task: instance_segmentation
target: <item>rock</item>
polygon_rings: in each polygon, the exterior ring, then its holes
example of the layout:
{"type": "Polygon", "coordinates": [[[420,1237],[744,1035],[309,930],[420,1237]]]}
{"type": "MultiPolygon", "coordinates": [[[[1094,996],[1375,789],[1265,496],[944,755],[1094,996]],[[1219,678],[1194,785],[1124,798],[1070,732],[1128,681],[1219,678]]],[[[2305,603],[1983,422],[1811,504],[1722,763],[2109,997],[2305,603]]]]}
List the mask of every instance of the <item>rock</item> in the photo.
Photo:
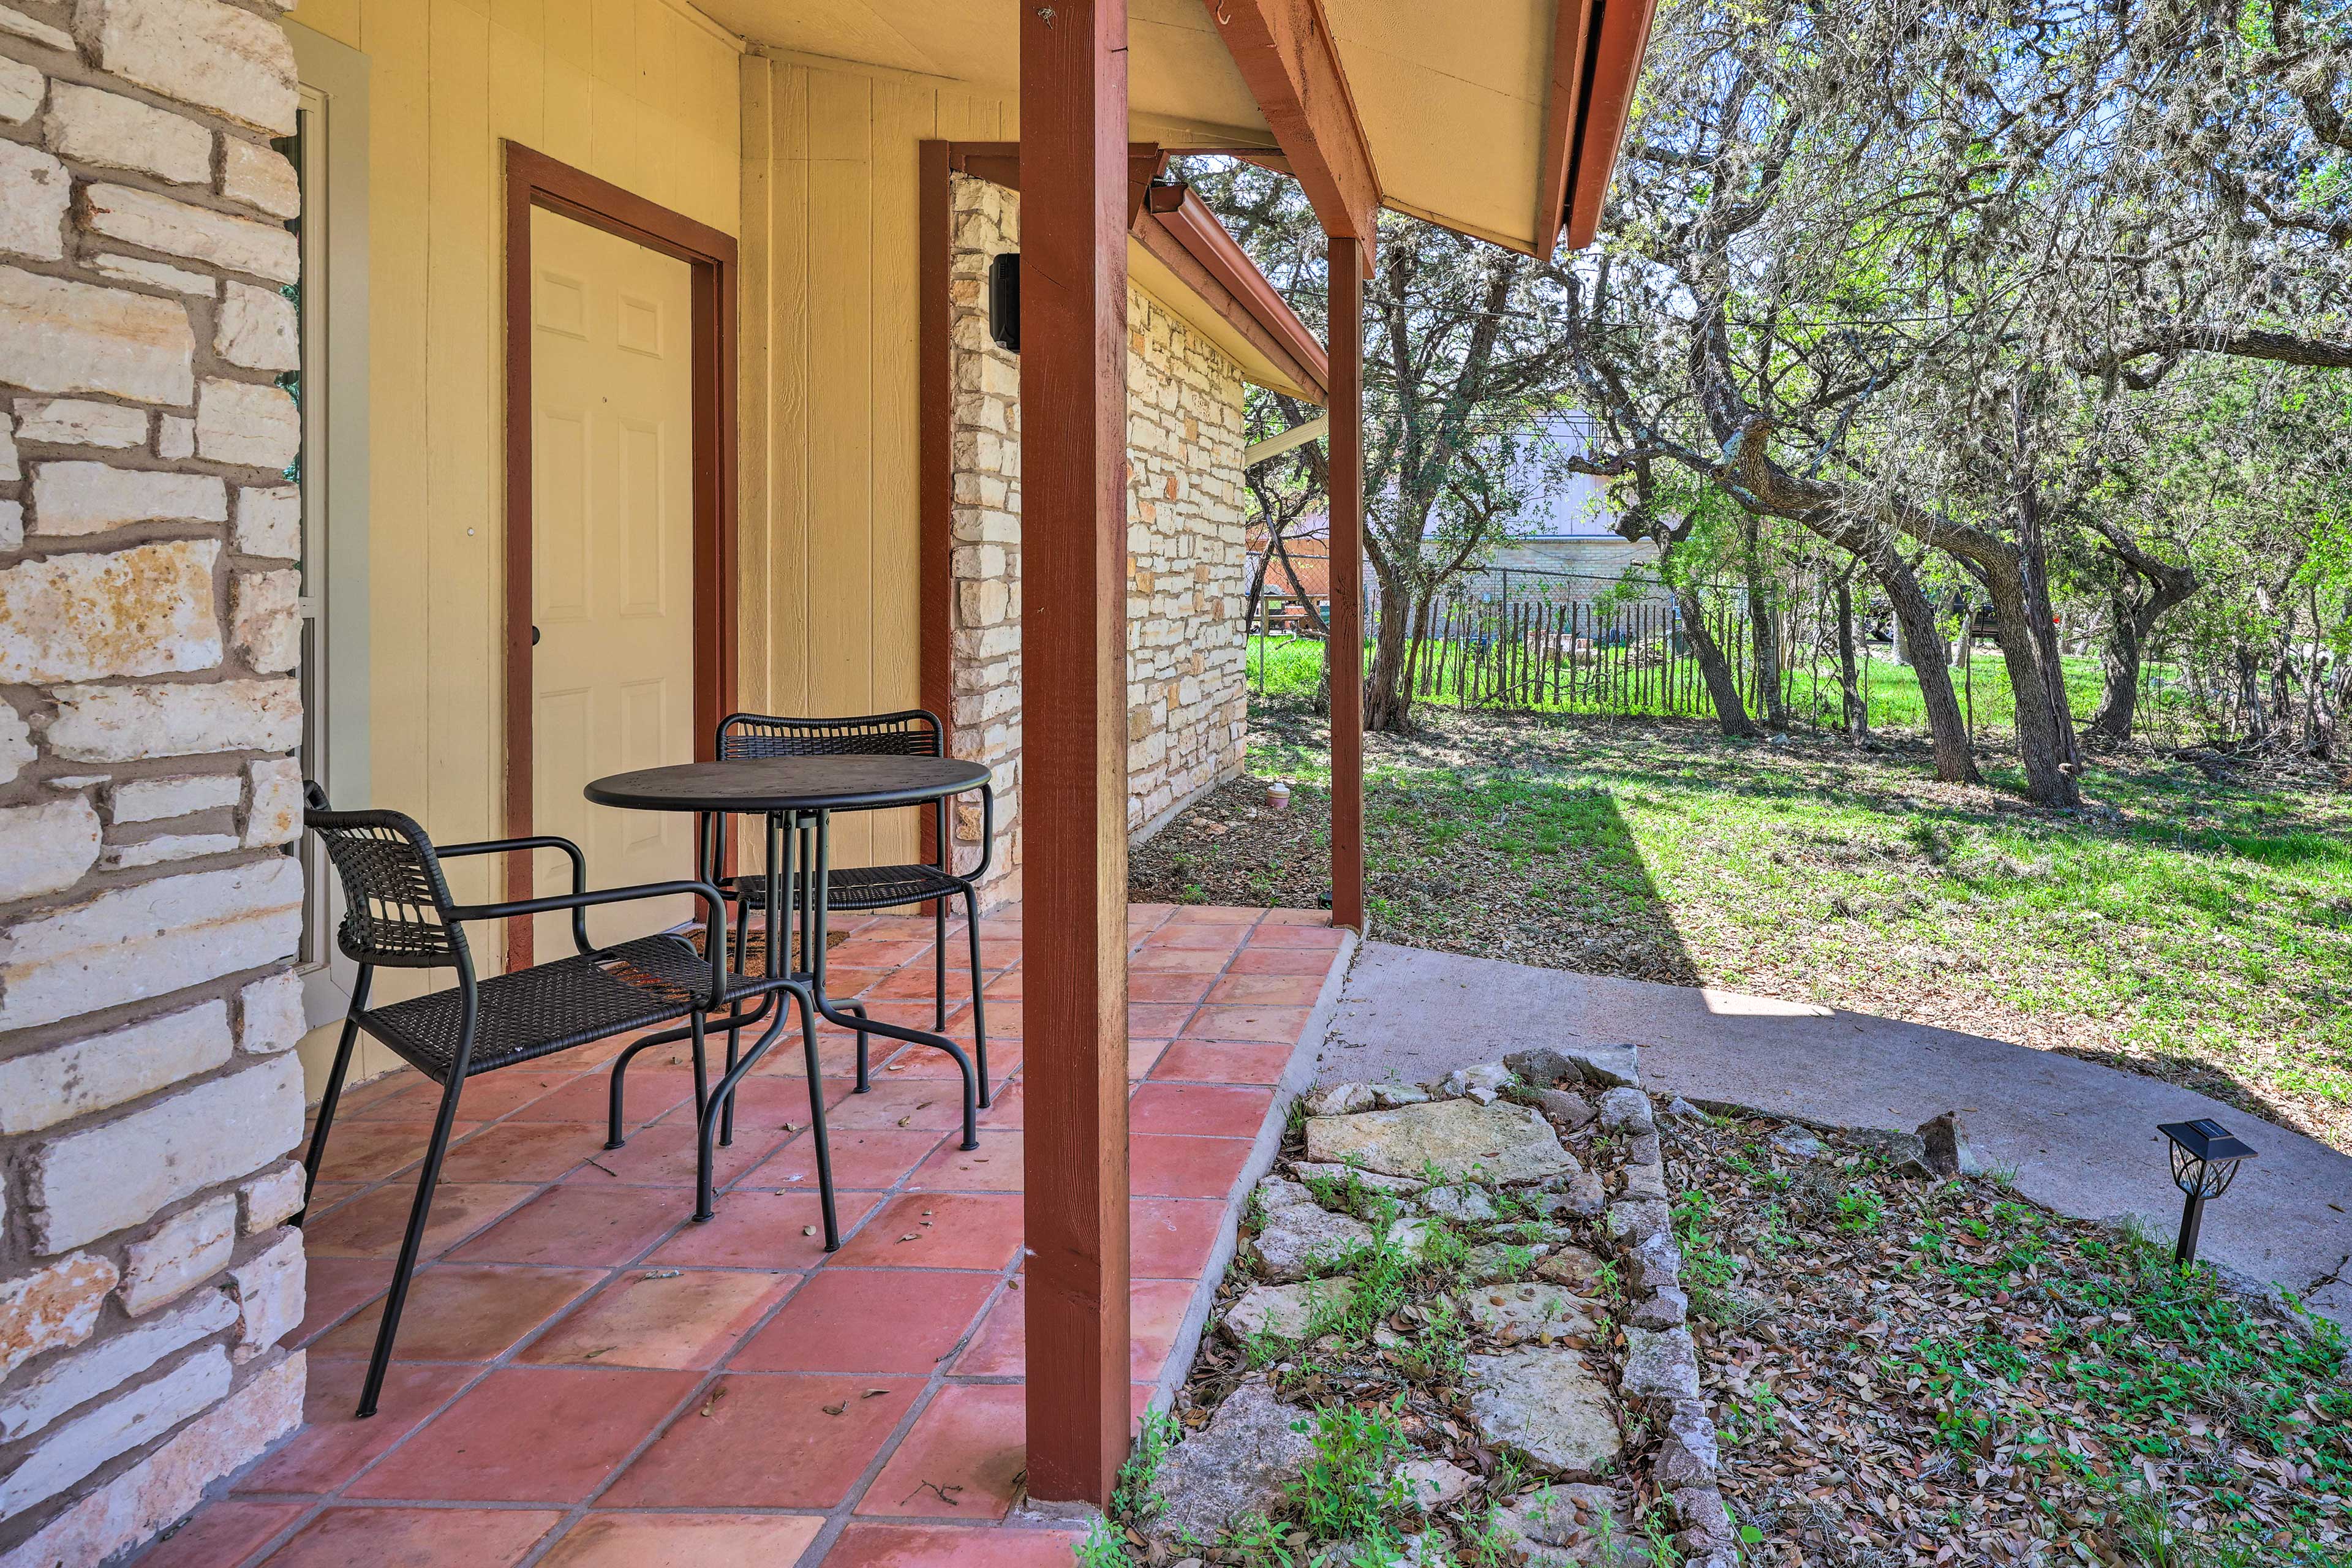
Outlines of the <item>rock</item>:
{"type": "Polygon", "coordinates": [[[1549,1123],[1531,1108],[1504,1103],[1486,1105],[1455,1100],[1335,1118],[1310,1118],[1306,1126],[1307,1153],[1312,1162],[1360,1163],[1370,1169],[1397,1175],[1423,1175],[1433,1168],[1443,1180],[1475,1179],[1498,1184],[1530,1181],[1575,1170],[1575,1165],[1549,1123]]]}
{"type": "Polygon", "coordinates": [[[289,135],[295,130],[299,94],[292,48],[280,25],[216,0],[79,0],[74,26],[82,47],[101,69],[166,97],[206,109],[275,136],[289,135]]]}
{"type": "Polygon", "coordinates": [[[1608,1488],[1585,1483],[1546,1487],[1516,1500],[1495,1514],[1492,1539],[1496,1546],[1523,1552],[1528,1568],[1598,1568],[1648,1563],[1653,1561],[1623,1500],[1608,1488]]]}
{"type": "Polygon", "coordinates": [[[1638,1047],[1629,1044],[1574,1047],[1561,1053],[1576,1064],[1586,1082],[1606,1089],[1612,1087],[1639,1088],[1638,1047]]]}
{"type": "Polygon", "coordinates": [[[189,119],[118,94],[59,80],[52,90],[44,126],[46,144],[61,156],[80,163],[151,174],[173,184],[208,184],[212,171],[212,133],[207,128],[189,119]]]}
{"type": "Polygon", "coordinates": [[[1654,1126],[1649,1099],[1638,1089],[1628,1088],[1614,1088],[1601,1094],[1599,1109],[1601,1123],[1604,1130],[1627,1131],[1637,1135],[1654,1131],[1654,1126]]]}
{"type": "Polygon", "coordinates": [[[291,395],[276,386],[210,378],[203,384],[198,401],[195,434],[199,454],[208,461],[277,470],[288,468],[299,455],[301,435],[300,417],[291,395]]]}
{"type": "Polygon", "coordinates": [[[1937,1173],[1929,1160],[1926,1140],[1920,1133],[1877,1129],[1851,1129],[1847,1133],[1856,1144],[1878,1154],[1901,1174],[1933,1178],[1937,1173]]]}
{"type": "Polygon", "coordinates": [[[0,1516],[14,1517],[69,1487],[116,1457],[142,1446],[219,1403],[230,1391],[233,1371],[226,1352],[215,1345],[180,1361],[170,1372],[86,1409],[85,1413],[52,1429],[50,1439],[36,1446],[0,1482],[0,1516]]]}
{"type": "Polygon", "coordinates": [[[1663,1110],[1657,1113],[1669,1120],[1692,1121],[1703,1123],[1709,1120],[1706,1113],[1686,1100],[1678,1095],[1673,1098],[1663,1110]]]}
{"type": "Polygon", "coordinates": [[[1628,1288],[1638,1297],[1679,1285],[1681,1254],[1670,1233],[1659,1232],[1642,1238],[1621,1253],[1628,1288]]]}
{"type": "MultiPolygon", "coordinates": [[[[198,297],[216,298],[221,288],[218,278],[149,258],[103,253],[85,254],[83,263],[91,270],[114,280],[143,284],[198,297]]],[[[184,457],[194,452],[192,441],[185,450],[175,452],[167,447],[161,451],[165,458],[184,457]]]]}
{"type": "Polygon", "coordinates": [[[1666,1203],[1651,1200],[1631,1200],[1613,1203],[1609,1207],[1607,1225],[1612,1240],[1623,1246],[1653,1235],[1671,1233],[1671,1215],[1666,1203]]]}
{"type": "Polygon", "coordinates": [[[1635,1326],[1652,1330],[1664,1330],[1681,1326],[1687,1321],[1688,1300],[1686,1293],[1677,1286],[1664,1285],[1640,1300],[1630,1315],[1629,1321],[1635,1326]]]}
{"type": "Polygon", "coordinates": [[[1439,1233],[1438,1226],[1429,1220],[1417,1217],[1400,1217],[1390,1222],[1381,1233],[1384,1244],[1410,1264],[1422,1261],[1439,1233]]]}
{"type": "Polygon", "coordinates": [[[20,1364],[47,1352],[86,1341],[96,1324],[105,1297],[120,1280],[116,1264],[104,1257],[76,1253],[0,1282],[0,1377],[13,1373],[20,1364]]]}
{"type": "Polygon", "coordinates": [[[1580,1094],[1570,1090],[1546,1088],[1533,1090],[1529,1098],[1538,1110],[1561,1131],[1573,1131],[1591,1122],[1596,1114],[1590,1103],[1580,1094]]]}
{"type": "Polygon", "coordinates": [[[1511,1068],[1502,1062],[1496,1061],[1456,1069],[1431,1088],[1435,1094],[1452,1098],[1474,1098],[1484,1103],[1489,1102],[1509,1086],[1514,1076],[1511,1068]]]}
{"type": "Polygon", "coordinates": [[[1581,1247],[1564,1246],[1552,1253],[1538,1265],[1535,1272],[1539,1279],[1567,1286],[1581,1294],[1591,1295],[1599,1289],[1604,1267],[1601,1258],[1581,1247]]]}
{"type": "Polygon", "coordinates": [[[301,742],[300,687],[295,679],[279,678],[189,683],[64,686],[49,690],[59,710],[46,730],[52,753],[70,761],[105,763],[237,751],[288,752],[301,742]]]}
{"type": "Polygon", "coordinates": [[[1488,1335],[1507,1340],[1532,1340],[1547,1335],[1591,1334],[1596,1327],[1591,1304],[1570,1289],[1552,1282],[1526,1282],[1464,1291],[1455,1300],[1464,1316],[1488,1335]]]}
{"type": "Polygon", "coordinates": [[[1358,1082],[1344,1082],[1314,1090],[1305,1098],[1305,1111],[1310,1117],[1339,1116],[1373,1108],[1377,1104],[1376,1092],[1372,1085],[1358,1082]]]}
{"type": "Polygon", "coordinates": [[[1443,1458],[1417,1459],[1401,1466],[1395,1474],[1412,1505],[1425,1513],[1452,1504],[1466,1495],[1475,1479],[1473,1473],[1443,1458]]]}
{"type": "Polygon", "coordinates": [[[272,148],[238,137],[225,137],[221,192],[227,198],[280,218],[293,218],[299,212],[300,195],[298,177],[289,161],[272,148]]]}
{"type": "Polygon", "coordinates": [[[249,1360],[299,1327],[306,1307],[306,1279],[300,1234],[288,1229],[271,1245],[230,1270],[230,1279],[236,1295],[240,1322],[239,1338],[232,1358],[241,1363],[249,1360]]]}
{"type": "MultiPolygon", "coordinates": [[[[143,446],[149,432],[150,415],[144,410],[80,399],[18,400],[16,438],[26,442],[87,446],[115,449],[143,446]]],[[[16,477],[0,468],[0,477],[16,477]]]]}
{"type": "Polygon", "coordinates": [[[1627,1142],[1625,1162],[1628,1165],[1643,1164],[1659,1164],[1663,1163],[1663,1152],[1658,1136],[1654,1131],[1636,1135],[1627,1142]]]}
{"type": "Polygon", "coordinates": [[[305,1206],[305,1173],[302,1166],[290,1161],[244,1183],[239,1189],[240,1231],[248,1237],[284,1224],[305,1206]]]}
{"type": "MultiPolygon", "coordinates": [[[[76,794],[21,806],[0,807],[0,903],[61,891],[74,885],[98,859],[102,830],[99,816],[84,794],[76,794]]],[[[26,1058],[20,1057],[0,1063],[0,1080],[26,1058]]],[[[11,1110],[0,1098],[0,1123],[9,1120],[11,1110]]]]}
{"type": "Polygon", "coordinates": [[[1269,1215],[1282,1210],[1300,1206],[1318,1206],[1311,1191],[1302,1184],[1269,1175],[1261,1180],[1253,1191],[1253,1201],[1260,1212],[1269,1215]]]}
{"type": "Polygon", "coordinates": [[[227,487],[215,476],[117,468],[90,461],[51,461],[35,465],[31,533],[43,537],[88,535],[143,521],[222,522],[228,517],[227,487]]]}
{"type": "Polygon", "coordinates": [[[293,487],[241,488],[236,495],[234,546],[237,552],[247,555],[293,560],[299,552],[300,509],[299,491],[293,487]]]}
{"type": "Polygon", "coordinates": [[[1601,1213],[1606,1202],[1601,1176],[1597,1172],[1582,1171],[1571,1177],[1561,1195],[1568,1213],[1580,1217],[1591,1217],[1601,1213]]]}
{"type": "Polygon", "coordinates": [[[1333,1269],[1372,1244],[1371,1227],[1351,1216],[1331,1214],[1310,1203],[1281,1208],[1268,1215],[1265,1226],[1248,1243],[1249,1256],[1270,1279],[1277,1282],[1296,1281],[1333,1269]]]}
{"type": "Polygon", "coordinates": [[[1916,1131],[1923,1142],[1926,1161],[1936,1174],[1945,1177],[1981,1175],[1984,1171],[1983,1163],[1971,1146],[1959,1111],[1947,1111],[1920,1125],[1916,1131]]]}
{"type": "Polygon", "coordinates": [[[1463,1266],[1467,1278],[1475,1282],[1486,1283],[1517,1279],[1552,1250],[1549,1244],[1526,1244],[1496,1242],[1472,1247],[1463,1266]]]}
{"type": "Polygon", "coordinates": [[[183,406],[193,400],[194,337],[186,310],[179,302],[121,289],[64,280],[0,266],[0,381],[29,391],[51,394],[92,393],[183,406]]]}
{"type": "Polygon", "coordinates": [[[63,229],[72,181],[64,163],[38,150],[13,141],[0,141],[0,251],[47,260],[59,260],[64,255],[63,229]]]}
{"type": "Polygon", "coordinates": [[[1699,1377],[1693,1341],[1685,1330],[1652,1330],[1630,1326],[1625,1329],[1626,1361],[1619,1384],[1625,1399],[1696,1400],[1699,1394],[1699,1377]]]}
{"type": "Polygon", "coordinates": [[[1381,1109],[1395,1109],[1402,1106],[1425,1103],[1431,1099],[1427,1090],[1417,1085],[1400,1083],[1384,1083],[1375,1086],[1375,1103],[1381,1109]]]}
{"type": "Polygon", "coordinates": [[[80,206],[81,223],[93,233],[110,239],[282,283],[296,281],[299,271],[299,244],[283,224],[245,218],[120,184],[96,184],[84,187],[80,206]]]}
{"type": "Polygon", "coordinates": [[[1615,1466],[1621,1448],[1614,1401],[1606,1384],[1591,1370],[1580,1350],[1564,1347],[1524,1347],[1499,1354],[1473,1354],[1467,1358],[1473,1420],[1488,1441],[1514,1451],[1540,1471],[1571,1479],[1590,1479],[1615,1466]]]}
{"type": "Polygon", "coordinates": [[[1621,1195],[1628,1200],[1664,1202],[1669,1198],[1664,1165],[1656,1163],[1627,1164],[1622,1171],[1621,1195]]]}
{"type": "Polygon", "coordinates": [[[173,1352],[235,1324],[238,1319],[237,1304],[225,1292],[211,1289],[169,1315],[110,1337],[89,1350],[48,1362],[38,1375],[11,1386],[0,1400],[0,1440],[12,1441],[39,1430],[69,1411],[141,1374],[173,1352]]]}
{"type": "Polygon", "coordinates": [[[238,994],[238,1048],[247,1055],[274,1055],[296,1046],[310,1029],[304,1008],[302,978],[296,971],[287,970],[245,985],[238,994]]]}
{"type": "Polygon", "coordinates": [[[176,540],[143,544],[111,552],[62,553],[0,569],[0,684],[31,684],[202,670],[219,665],[222,650],[213,574],[221,548],[215,540],[176,540]]]}
{"type": "Polygon", "coordinates": [[[1653,1461],[1653,1476],[1660,1489],[1671,1491],[1692,1487],[1712,1488],[1717,1484],[1720,1458],[1717,1433],[1703,1404],[1695,1401],[1676,1404],[1669,1419],[1664,1439],[1653,1461]]]}
{"type": "Polygon", "coordinates": [[[222,358],[231,363],[256,370],[284,371],[299,368],[300,360],[294,303],[277,291],[229,280],[215,322],[215,347],[222,358]]]}
{"type": "Polygon", "coordinates": [[[1294,1162],[1290,1169],[1300,1182],[1318,1181],[1345,1185],[1351,1177],[1365,1189],[1404,1196],[1420,1194],[1428,1184],[1421,1180],[1374,1172],[1346,1164],[1294,1162]]]}
{"type": "Polygon", "coordinates": [[[47,80],[38,68],[20,61],[0,56],[0,121],[14,125],[24,124],[40,109],[47,80]]]}
{"type": "Polygon", "coordinates": [[[1161,1506],[1154,1528],[1182,1542],[1209,1543],[1246,1513],[1266,1513],[1316,1451],[1310,1435],[1293,1427],[1308,1425],[1300,1410],[1280,1404],[1264,1382],[1243,1384],[1219,1406],[1208,1426],[1171,1447],[1160,1464],[1155,1489],[1161,1506]]]}
{"type": "Polygon", "coordinates": [[[1584,1081],[1584,1075],[1576,1063],[1559,1052],[1549,1047],[1537,1047],[1506,1055],[1503,1063],[1524,1085],[1539,1089],[1584,1081]]]}
{"type": "Polygon", "coordinates": [[[1738,1538],[1730,1521],[1730,1515],[1719,1490],[1713,1487],[1686,1487],[1669,1493],[1669,1503],[1678,1522],[1684,1526],[1684,1534],[1676,1539],[1685,1549],[1708,1553],[1734,1549],[1738,1538]]]}
{"type": "Polygon", "coordinates": [[[1344,1302],[1352,1292],[1355,1281],[1349,1275],[1283,1285],[1257,1285],[1248,1290],[1228,1309],[1220,1325],[1228,1337],[1243,1344],[1262,1334],[1295,1341],[1308,1338],[1309,1326],[1318,1309],[1326,1309],[1344,1302]]]}
{"type": "Polygon", "coordinates": [[[1777,1130],[1769,1135],[1767,1141],[1773,1149],[1787,1158],[1801,1162],[1808,1162],[1822,1157],[1825,1149],[1819,1138],[1802,1127],[1790,1123],[1777,1130]]]}
{"type": "Polygon", "coordinates": [[[242,845],[250,849],[292,842],[303,832],[304,784],[298,759],[274,758],[257,761],[248,765],[249,793],[242,845]]]}
{"type": "Polygon", "coordinates": [[[217,999],[47,1049],[22,1053],[0,1062],[0,1134],[15,1135],[41,1130],[73,1118],[122,1104],[165,1086],[211,1071],[229,1060],[232,1049],[226,1004],[217,999]]]}
{"type": "Polygon", "coordinates": [[[1477,1186],[1450,1186],[1428,1189],[1418,1200],[1427,1212],[1446,1218],[1465,1223],[1481,1224],[1493,1220],[1497,1214],[1492,1198],[1486,1191],[1477,1186]]]}

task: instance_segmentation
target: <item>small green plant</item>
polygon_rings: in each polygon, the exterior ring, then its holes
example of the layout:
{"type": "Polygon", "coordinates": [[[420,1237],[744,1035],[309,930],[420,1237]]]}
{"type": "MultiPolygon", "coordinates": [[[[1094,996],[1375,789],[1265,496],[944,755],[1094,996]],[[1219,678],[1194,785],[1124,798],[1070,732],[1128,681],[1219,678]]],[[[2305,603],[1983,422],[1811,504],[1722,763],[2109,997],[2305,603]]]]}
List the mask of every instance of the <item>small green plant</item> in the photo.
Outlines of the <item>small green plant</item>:
{"type": "Polygon", "coordinates": [[[1838,1195],[1834,1203],[1839,1227],[1847,1232],[1859,1234],[1877,1230],[1884,1219],[1884,1202],[1874,1189],[1857,1184],[1838,1195]]]}
{"type": "Polygon", "coordinates": [[[1075,1556],[1077,1568],[1130,1568],[1131,1560],[1121,1531],[1101,1516],[1089,1520],[1087,1535],[1075,1546],[1075,1556]]]}
{"type": "Polygon", "coordinates": [[[1410,1503],[1403,1484],[1395,1473],[1397,1460],[1405,1445],[1398,1422],[1405,1405],[1402,1394],[1391,1405],[1362,1407],[1342,1405],[1317,1409],[1312,1423],[1297,1422],[1293,1429],[1312,1432],[1315,1450],[1292,1489],[1291,1500],[1309,1532],[1318,1539],[1370,1543],[1390,1539],[1390,1521],[1410,1503]]]}

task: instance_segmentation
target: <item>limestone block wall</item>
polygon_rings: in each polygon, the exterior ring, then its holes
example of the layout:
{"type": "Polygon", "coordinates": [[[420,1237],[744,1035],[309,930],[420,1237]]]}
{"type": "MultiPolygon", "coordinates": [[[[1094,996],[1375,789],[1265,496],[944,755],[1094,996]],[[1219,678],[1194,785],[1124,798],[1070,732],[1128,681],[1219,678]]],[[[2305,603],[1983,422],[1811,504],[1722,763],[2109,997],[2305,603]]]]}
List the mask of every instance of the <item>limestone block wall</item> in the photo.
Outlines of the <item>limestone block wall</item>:
{"type": "Polygon", "coordinates": [[[0,1563],[93,1564],[131,1548],[193,1509],[204,1489],[293,1427],[301,1414],[302,1359],[278,1347],[303,1313],[299,1168],[287,1158],[303,1131],[299,983],[289,968],[300,930],[298,650],[299,414],[277,376],[296,367],[297,177],[270,141],[294,130],[298,98],[293,56],[268,0],[0,0],[0,1563]]]}
{"type": "MultiPolygon", "coordinates": [[[[1129,819],[1130,833],[1145,836],[1192,798],[1241,772],[1246,721],[1245,658],[1241,622],[1246,585],[1243,483],[1244,381],[1233,360],[1150,295],[1130,286],[1129,297],[1129,819]]],[[[982,180],[953,176],[954,246],[950,277],[955,393],[952,637],[955,752],[994,771],[999,804],[996,862],[984,895],[992,906],[1020,897],[1021,566],[1018,359],[992,342],[985,298],[990,258],[1018,247],[1018,195],[982,180]]],[[[955,824],[961,844],[977,846],[980,813],[972,806],[955,824]]]]}

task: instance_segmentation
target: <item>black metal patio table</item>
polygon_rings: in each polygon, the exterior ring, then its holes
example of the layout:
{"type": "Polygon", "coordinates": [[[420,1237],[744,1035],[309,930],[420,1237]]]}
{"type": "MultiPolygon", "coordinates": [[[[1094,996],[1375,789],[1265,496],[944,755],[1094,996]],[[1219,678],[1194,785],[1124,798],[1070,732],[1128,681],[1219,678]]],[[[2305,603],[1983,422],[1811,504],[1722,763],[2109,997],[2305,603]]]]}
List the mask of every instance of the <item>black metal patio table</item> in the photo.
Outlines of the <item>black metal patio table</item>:
{"type": "MultiPolygon", "coordinates": [[[[818,1068],[810,1011],[858,1035],[861,1069],[868,1033],[942,1050],[958,1064],[963,1083],[962,1149],[977,1148],[978,1085],[971,1058],[947,1036],[875,1019],[860,1005],[830,999],[825,984],[832,817],[837,811],[867,811],[922,805],[970,791],[991,792],[992,777],[986,766],[958,759],[909,755],[848,754],[713,761],[639,770],[593,780],[583,792],[591,802],[617,808],[697,813],[698,874],[719,875],[726,816],[756,815],[766,821],[765,969],[770,979],[783,980],[803,1008],[809,1072],[814,1085],[818,1068]],[[799,916],[797,968],[785,969],[792,945],[782,924],[793,911],[799,916]]],[[[782,1006],[748,1053],[738,1050],[740,1030],[761,1022],[761,1012],[729,1017],[728,1070],[716,1089],[698,1096],[703,1172],[697,1218],[711,1211],[709,1147],[717,1129],[720,1144],[731,1142],[733,1090],[780,1035],[787,1016],[782,1006]]],[[[821,1093],[811,1094],[813,1128],[828,1251],[838,1244],[821,1093]]],[[[621,1085],[626,1057],[666,1037],[653,1037],[637,1042],[614,1066],[613,1135],[619,1137],[621,1085]]],[[[869,1087],[862,1069],[857,1090],[869,1087]]]]}

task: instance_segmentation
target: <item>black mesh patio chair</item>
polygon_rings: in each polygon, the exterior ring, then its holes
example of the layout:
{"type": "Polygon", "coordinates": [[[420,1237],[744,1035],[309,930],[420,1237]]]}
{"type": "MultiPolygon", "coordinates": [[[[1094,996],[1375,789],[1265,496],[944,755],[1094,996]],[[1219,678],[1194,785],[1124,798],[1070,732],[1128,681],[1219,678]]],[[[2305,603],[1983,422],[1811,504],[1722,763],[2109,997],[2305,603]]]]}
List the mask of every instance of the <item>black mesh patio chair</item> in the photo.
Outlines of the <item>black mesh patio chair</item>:
{"type": "Polygon", "coordinates": [[[726,967],[725,899],[709,882],[679,880],[589,891],[584,858],[576,845],[558,837],[536,837],[436,847],[414,819],[392,810],[333,811],[318,784],[306,784],[306,826],[321,837],[346,899],[337,944],[359,966],[352,995],[306,1157],[306,1205],[319,1173],[355,1043],[362,1029],[443,1089],[357,1414],[374,1415],[464,1083],[470,1078],[620,1034],[684,1019],[671,1037],[692,1039],[699,1133],[697,1220],[712,1214],[713,1109],[774,1042],[790,1014],[784,997],[799,1004],[827,1250],[839,1247],[811,994],[795,980],[745,975],[726,967]],[[475,905],[458,904],[446,883],[441,862],[459,857],[538,849],[560,849],[572,865],[571,894],[475,905]],[[570,910],[576,954],[488,978],[477,978],[464,929],[467,923],[570,910]],[[702,949],[678,934],[661,933],[597,949],[587,939],[586,908],[680,895],[694,896],[703,910],[702,949]],[[767,1020],[766,1032],[714,1090],[707,1091],[704,1045],[707,1020],[713,1012],[732,1031],[767,1020]],[[378,967],[455,970],[456,985],[376,1008],[368,1005],[372,981],[378,967]]]}
{"type": "MultiPolygon", "coordinates": [[[[827,877],[828,906],[835,910],[872,911],[929,902],[934,904],[935,1033],[945,1033],[947,1016],[947,901],[961,897],[966,918],[972,994],[973,1060],[979,1105],[990,1105],[983,984],[975,886],[992,865],[993,829],[992,792],[983,787],[981,858],[970,871],[956,871],[947,799],[935,802],[937,863],[833,868],[827,877]]],[[[715,753],[721,760],[834,755],[941,756],[941,724],[928,710],[911,710],[886,714],[802,719],[737,712],[720,722],[715,753]]],[[[740,967],[753,967],[745,944],[756,938],[749,915],[766,907],[769,881],[762,873],[749,873],[717,881],[736,902],[735,933],[740,967]]],[[[870,1088],[867,1036],[857,1035],[856,1093],[870,1088]]],[[[863,1017],[863,1005],[850,1001],[837,1005],[863,1017]]],[[[719,837],[719,855],[724,856],[724,831],[719,837]]]]}

